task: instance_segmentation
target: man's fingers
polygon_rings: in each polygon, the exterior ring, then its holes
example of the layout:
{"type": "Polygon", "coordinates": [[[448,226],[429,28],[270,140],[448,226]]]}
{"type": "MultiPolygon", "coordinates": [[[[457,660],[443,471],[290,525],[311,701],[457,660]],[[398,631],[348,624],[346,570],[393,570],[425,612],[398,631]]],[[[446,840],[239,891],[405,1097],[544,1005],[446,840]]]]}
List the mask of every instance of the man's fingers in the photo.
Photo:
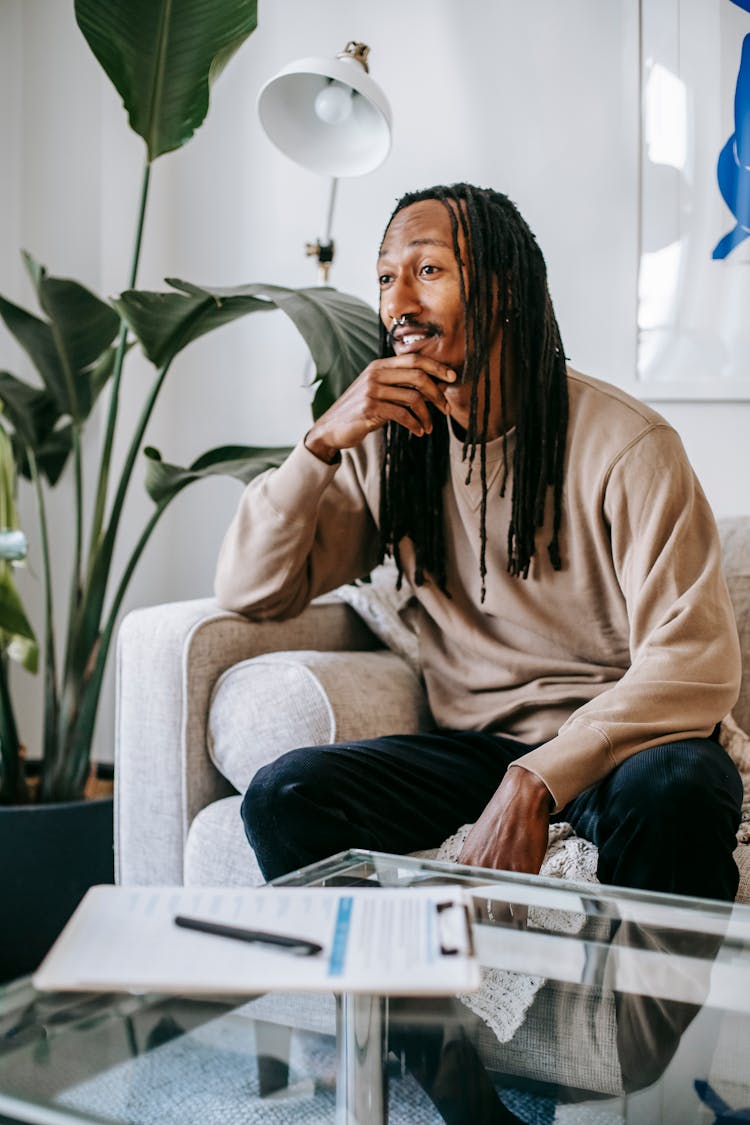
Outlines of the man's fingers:
{"type": "Polygon", "coordinates": [[[392,420],[403,426],[416,436],[421,437],[425,432],[425,428],[421,423],[409,409],[392,404],[386,414],[388,420],[392,420]]]}
{"type": "Polygon", "coordinates": [[[456,373],[443,365],[429,359],[416,357],[401,357],[396,361],[388,359],[382,361],[380,372],[384,382],[393,383],[413,383],[419,380],[420,376],[425,376],[430,380],[438,379],[439,383],[451,385],[456,383],[457,379],[456,373]],[[406,358],[410,359],[408,363],[402,361],[406,358]]]}
{"type": "Polygon", "coordinates": [[[407,407],[418,419],[427,433],[432,431],[432,420],[427,402],[425,398],[420,391],[412,387],[404,387],[399,384],[385,388],[380,388],[379,392],[383,400],[407,407]]]}
{"type": "Polygon", "coordinates": [[[445,364],[419,352],[414,352],[385,358],[374,362],[384,370],[388,369],[399,370],[420,370],[445,382],[451,383],[456,381],[458,377],[456,372],[445,364]]]}
{"type": "Polygon", "coordinates": [[[406,371],[388,371],[383,379],[378,381],[376,385],[382,394],[389,398],[395,389],[400,387],[409,392],[417,391],[422,398],[432,403],[443,413],[448,413],[448,403],[443,388],[443,384],[436,382],[433,377],[417,369],[406,371]]]}

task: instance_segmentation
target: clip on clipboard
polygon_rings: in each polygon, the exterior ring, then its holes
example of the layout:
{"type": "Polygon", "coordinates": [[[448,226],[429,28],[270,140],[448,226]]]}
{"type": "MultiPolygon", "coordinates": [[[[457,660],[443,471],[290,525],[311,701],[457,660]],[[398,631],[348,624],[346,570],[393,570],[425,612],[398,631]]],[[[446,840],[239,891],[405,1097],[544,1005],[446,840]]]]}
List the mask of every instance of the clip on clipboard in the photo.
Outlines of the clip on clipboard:
{"type": "Polygon", "coordinates": [[[441,954],[447,956],[460,954],[469,957],[474,957],[475,953],[468,907],[466,903],[453,901],[443,901],[435,904],[438,917],[438,926],[441,954]]]}

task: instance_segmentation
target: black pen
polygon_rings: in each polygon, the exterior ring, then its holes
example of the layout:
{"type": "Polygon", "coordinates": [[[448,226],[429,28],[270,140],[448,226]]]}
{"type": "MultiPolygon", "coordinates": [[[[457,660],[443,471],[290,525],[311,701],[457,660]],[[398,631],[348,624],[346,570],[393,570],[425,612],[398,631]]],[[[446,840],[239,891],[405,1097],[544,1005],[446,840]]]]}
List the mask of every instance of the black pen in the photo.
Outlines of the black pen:
{"type": "Polygon", "coordinates": [[[320,944],[307,939],[257,930],[253,930],[185,916],[176,915],[173,922],[178,926],[206,933],[252,943],[261,943],[275,946],[284,951],[299,955],[312,955],[321,952],[323,948],[320,944]]]}

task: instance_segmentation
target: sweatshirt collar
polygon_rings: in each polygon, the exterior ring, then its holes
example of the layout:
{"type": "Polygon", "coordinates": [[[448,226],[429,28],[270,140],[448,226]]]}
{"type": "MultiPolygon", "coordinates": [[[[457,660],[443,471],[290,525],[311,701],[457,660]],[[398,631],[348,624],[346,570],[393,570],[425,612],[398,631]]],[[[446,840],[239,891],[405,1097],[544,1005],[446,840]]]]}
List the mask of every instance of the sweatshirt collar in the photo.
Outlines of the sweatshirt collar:
{"type": "MultiPolygon", "coordinates": [[[[448,422],[449,438],[449,448],[451,461],[468,464],[468,451],[466,462],[463,461],[463,438],[457,436],[449,418],[448,422]]],[[[504,434],[486,442],[486,461],[488,465],[503,461],[504,434]]],[[[510,459],[515,446],[516,434],[516,427],[512,426],[507,432],[505,438],[508,454],[510,459]]],[[[478,466],[481,452],[478,445],[475,457],[475,462],[478,466]]]]}
{"type": "MultiPolygon", "coordinates": [[[[463,460],[463,438],[457,437],[449,421],[449,452],[454,493],[472,510],[478,509],[482,499],[481,468],[481,447],[477,447],[471,471],[471,479],[467,485],[466,478],[469,468],[469,452],[463,460]]],[[[495,488],[495,483],[500,477],[504,467],[503,435],[486,442],[487,486],[489,491],[495,488]]],[[[513,426],[505,436],[509,465],[512,461],[516,437],[516,430],[513,426]]]]}

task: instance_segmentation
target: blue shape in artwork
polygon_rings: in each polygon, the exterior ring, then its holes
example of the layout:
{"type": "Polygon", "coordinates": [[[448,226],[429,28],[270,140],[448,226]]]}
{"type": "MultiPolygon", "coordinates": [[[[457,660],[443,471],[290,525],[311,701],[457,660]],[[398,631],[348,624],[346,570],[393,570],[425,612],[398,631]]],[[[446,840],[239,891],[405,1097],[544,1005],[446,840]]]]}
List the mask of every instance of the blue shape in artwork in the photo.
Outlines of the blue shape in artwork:
{"type": "Polygon", "coordinates": [[[715,1116],[714,1125],[730,1125],[730,1123],[750,1121],[750,1107],[734,1109],[705,1081],[696,1079],[693,1084],[699,1098],[715,1116]]]}
{"type": "MultiPolygon", "coordinates": [[[[717,178],[721,194],[737,221],[737,226],[719,241],[712,254],[713,259],[725,259],[730,252],[750,235],[750,34],[744,38],[736,89],[734,107],[735,130],[720,153],[717,166],[717,178]]],[[[750,0],[746,1],[750,11],[750,0]]]]}
{"type": "Polygon", "coordinates": [[[734,3],[739,7],[745,11],[750,12],[750,0],[730,0],[734,3]]]}

